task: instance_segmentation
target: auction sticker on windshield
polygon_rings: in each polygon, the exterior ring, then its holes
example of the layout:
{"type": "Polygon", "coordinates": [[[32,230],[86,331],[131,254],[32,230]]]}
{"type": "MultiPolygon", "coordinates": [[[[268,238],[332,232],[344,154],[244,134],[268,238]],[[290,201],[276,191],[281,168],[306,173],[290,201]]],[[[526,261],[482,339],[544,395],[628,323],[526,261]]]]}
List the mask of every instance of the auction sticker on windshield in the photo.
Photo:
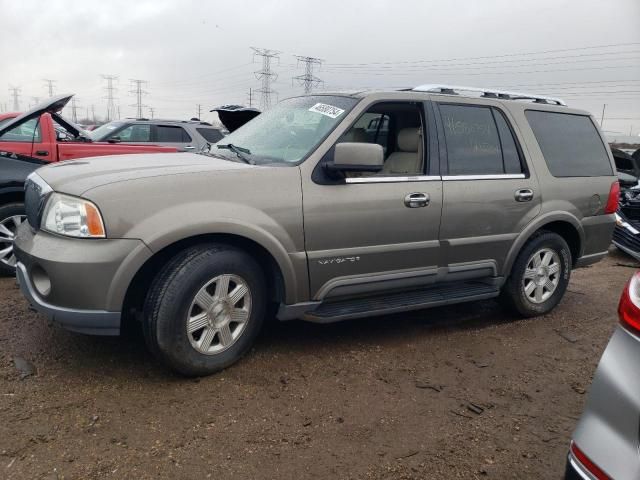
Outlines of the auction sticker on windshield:
{"type": "Polygon", "coordinates": [[[318,103],[309,108],[309,111],[319,113],[334,119],[340,116],[345,111],[337,107],[322,103],[318,103]]]}

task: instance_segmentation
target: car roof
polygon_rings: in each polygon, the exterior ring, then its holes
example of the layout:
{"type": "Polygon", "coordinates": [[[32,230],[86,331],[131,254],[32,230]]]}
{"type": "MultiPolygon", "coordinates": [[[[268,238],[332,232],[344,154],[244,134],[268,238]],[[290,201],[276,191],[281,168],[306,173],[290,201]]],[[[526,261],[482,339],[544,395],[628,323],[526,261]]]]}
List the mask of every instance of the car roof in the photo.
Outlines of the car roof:
{"type": "Polygon", "coordinates": [[[207,128],[217,128],[208,122],[199,120],[189,120],[167,119],[160,119],[152,118],[154,119],[142,118],[125,118],[123,119],[115,120],[121,122],[138,123],[161,124],[191,125],[207,128]]]}

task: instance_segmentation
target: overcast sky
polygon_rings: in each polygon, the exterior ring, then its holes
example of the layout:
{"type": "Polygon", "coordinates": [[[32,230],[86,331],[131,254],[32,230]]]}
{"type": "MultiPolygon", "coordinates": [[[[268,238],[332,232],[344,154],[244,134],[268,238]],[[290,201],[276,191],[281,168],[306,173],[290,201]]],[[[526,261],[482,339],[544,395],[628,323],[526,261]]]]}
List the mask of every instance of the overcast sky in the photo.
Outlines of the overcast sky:
{"type": "MultiPolygon", "coordinates": [[[[325,60],[315,72],[327,89],[412,86],[428,82],[501,87],[565,97],[570,105],[590,110],[599,118],[606,103],[604,130],[628,134],[630,129],[640,134],[640,0],[581,0],[383,1],[379,0],[267,1],[126,0],[36,1],[0,0],[3,39],[0,43],[0,109],[14,110],[9,86],[19,87],[21,110],[49,95],[43,79],[55,79],[54,93],[75,93],[78,104],[85,108],[94,105],[97,116],[105,116],[106,108],[103,74],[118,75],[116,98],[123,117],[135,115],[130,79],[146,79],[144,103],[155,110],[155,117],[187,118],[195,115],[197,103],[205,110],[224,103],[248,103],[249,89],[261,88],[253,72],[262,66],[249,47],[254,46],[280,51],[280,61],[274,61],[272,69],[279,75],[273,86],[280,99],[303,92],[301,86],[291,78],[304,72],[293,55],[305,55],[325,60]]],[[[259,94],[254,92],[254,101],[259,105],[259,94]]]]}

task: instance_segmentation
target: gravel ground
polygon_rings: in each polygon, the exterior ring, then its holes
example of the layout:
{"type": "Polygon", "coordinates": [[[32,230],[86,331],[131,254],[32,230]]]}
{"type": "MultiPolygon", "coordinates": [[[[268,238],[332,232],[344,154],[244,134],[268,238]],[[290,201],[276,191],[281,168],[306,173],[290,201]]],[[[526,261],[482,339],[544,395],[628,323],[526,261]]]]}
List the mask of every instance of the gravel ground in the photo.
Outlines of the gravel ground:
{"type": "Polygon", "coordinates": [[[496,302],[490,301],[330,325],[293,322],[270,325],[246,359],[218,375],[194,380],[177,377],[157,366],[138,337],[98,338],[73,334],[48,325],[44,318],[30,310],[11,279],[0,279],[0,479],[194,478],[257,479],[343,478],[386,479],[558,478],[562,475],[569,438],[582,409],[594,369],[616,323],[616,307],[621,290],[632,271],[633,261],[614,251],[604,262],[575,272],[564,300],[551,315],[522,321],[502,311],[496,302]],[[32,365],[37,370],[30,375],[20,375],[32,365]]]}

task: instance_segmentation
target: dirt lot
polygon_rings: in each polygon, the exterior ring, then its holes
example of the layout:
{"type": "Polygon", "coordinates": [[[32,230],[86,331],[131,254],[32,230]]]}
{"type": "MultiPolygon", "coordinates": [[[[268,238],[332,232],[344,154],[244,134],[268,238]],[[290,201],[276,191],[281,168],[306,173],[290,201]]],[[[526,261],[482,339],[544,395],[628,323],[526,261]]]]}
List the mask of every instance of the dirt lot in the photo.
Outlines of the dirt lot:
{"type": "Polygon", "coordinates": [[[553,314],[538,319],[518,320],[505,314],[494,301],[324,326],[295,322],[270,326],[247,359],[221,374],[195,380],[185,380],[160,369],[146,352],[140,338],[96,338],[72,334],[47,325],[45,319],[30,311],[11,279],[0,279],[0,479],[188,478],[373,478],[377,479],[472,478],[557,478],[562,475],[569,437],[584,403],[594,369],[617,320],[615,313],[619,293],[633,269],[620,265],[633,263],[626,257],[614,252],[608,259],[593,267],[575,271],[566,298],[553,314]],[[21,379],[15,357],[34,363],[38,373],[21,379]]]}

